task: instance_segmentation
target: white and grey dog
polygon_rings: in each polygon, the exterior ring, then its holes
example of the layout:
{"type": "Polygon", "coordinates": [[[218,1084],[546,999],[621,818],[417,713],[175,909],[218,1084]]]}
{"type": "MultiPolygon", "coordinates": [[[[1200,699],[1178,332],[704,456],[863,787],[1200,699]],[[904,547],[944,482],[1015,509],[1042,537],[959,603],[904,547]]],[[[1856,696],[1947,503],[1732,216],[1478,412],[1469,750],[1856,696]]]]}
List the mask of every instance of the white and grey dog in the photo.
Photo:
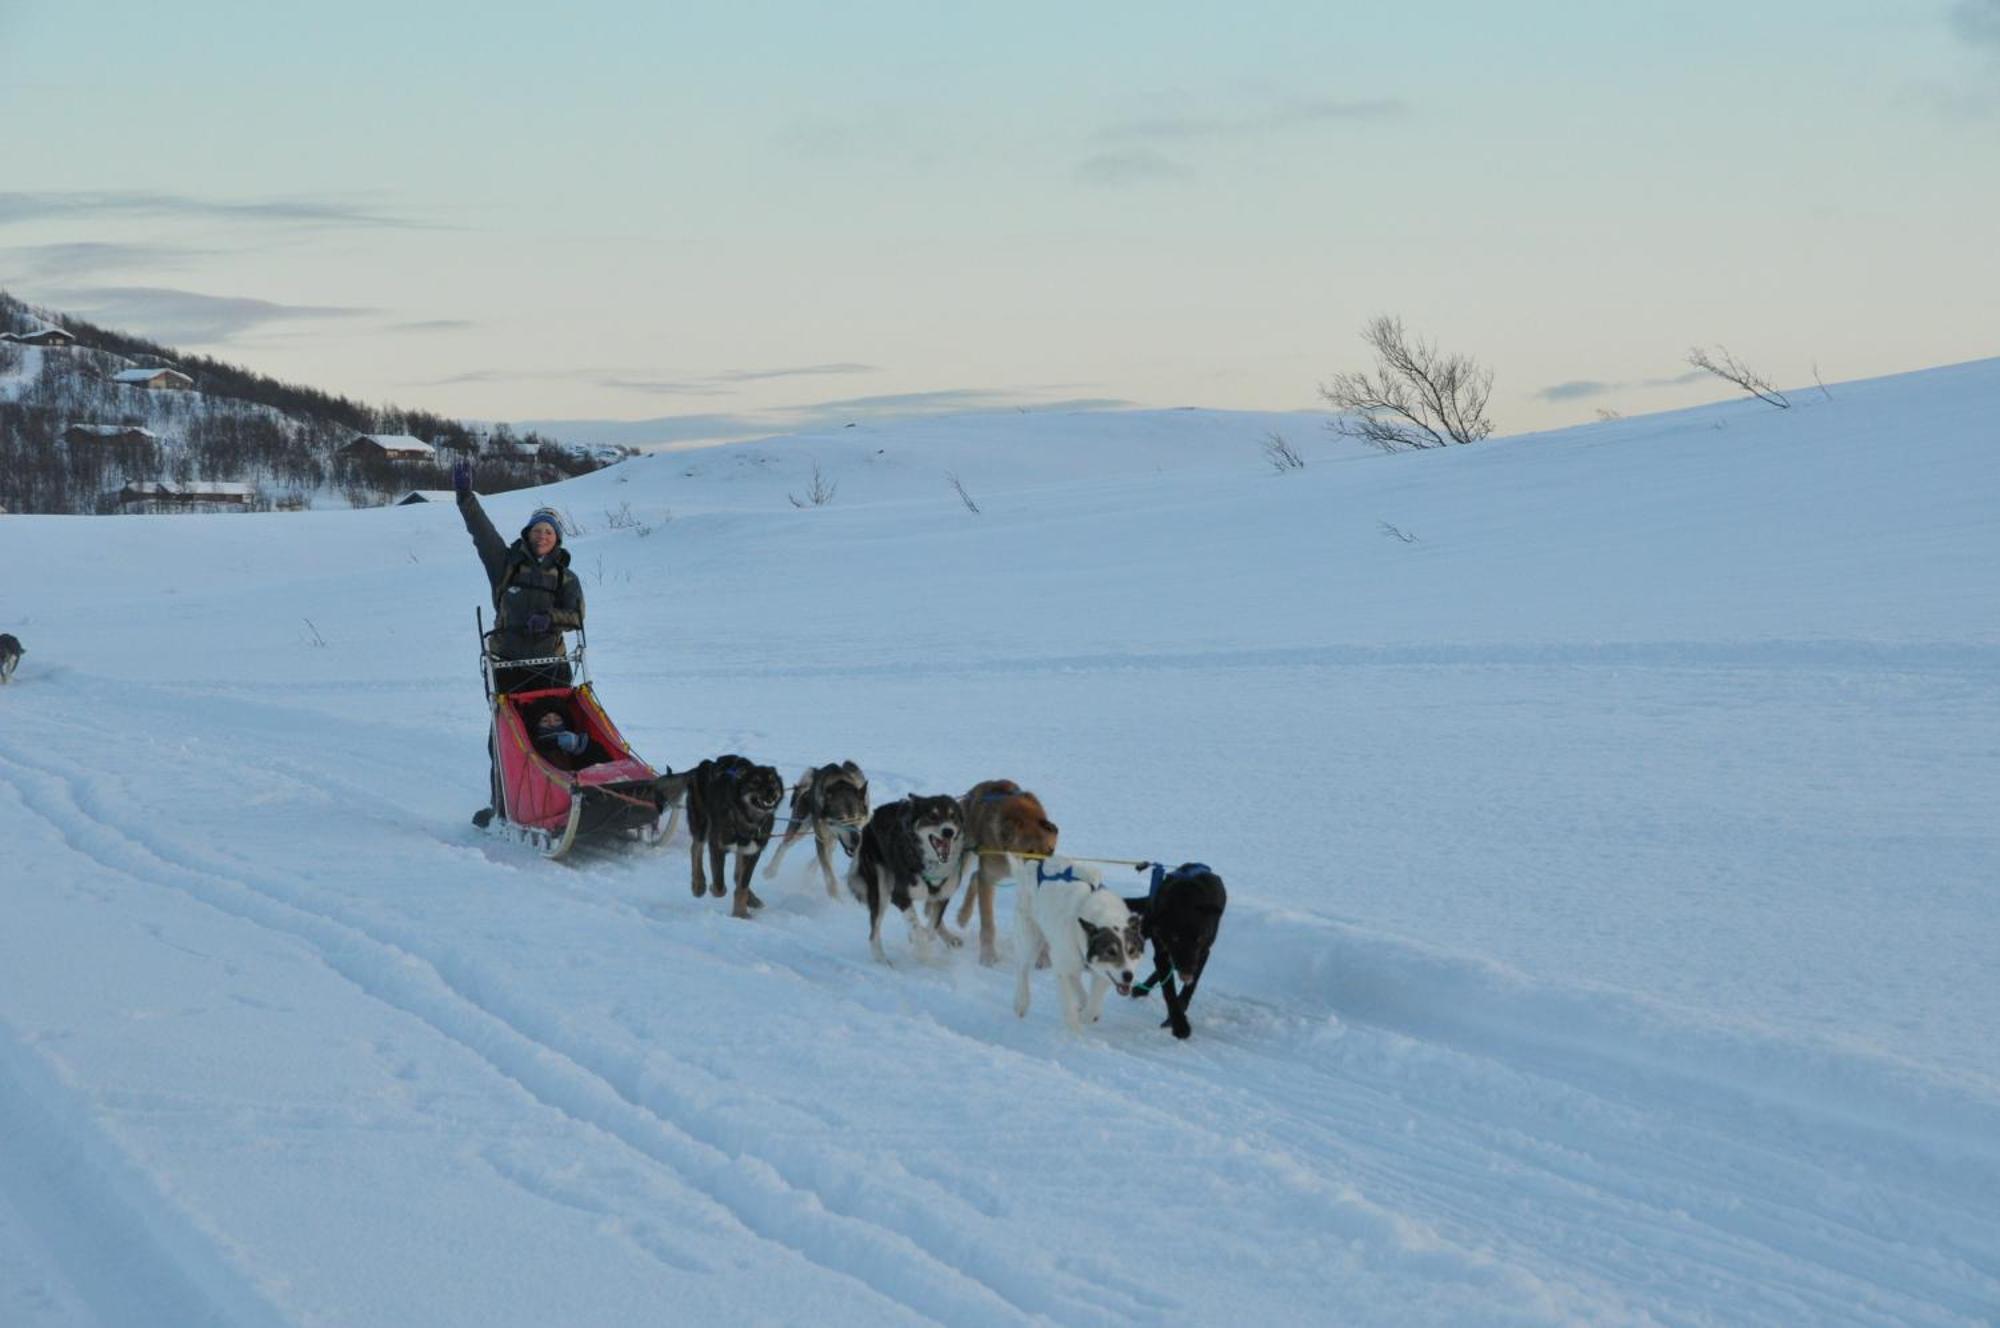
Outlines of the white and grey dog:
{"type": "Polygon", "coordinates": [[[19,640],[10,633],[0,633],[0,684],[9,683],[25,651],[19,640]]]}
{"type": "Polygon", "coordinates": [[[1099,871],[1065,859],[1054,856],[1046,860],[1011,859],[1016,890],[1016,1014],[1025,1017],[1031,1004],[1031,975],[1045,943],[1062,998],[1065,1020],[1075,1032],[1099,1018],[1107,991],[1113,987],[1128,996],[1146,951],[1140,923],[1121,896],[1103,887],[1099,871]],[[1081,979],[1088,970],[1093,984],[1087,996],[1081,979]]]}

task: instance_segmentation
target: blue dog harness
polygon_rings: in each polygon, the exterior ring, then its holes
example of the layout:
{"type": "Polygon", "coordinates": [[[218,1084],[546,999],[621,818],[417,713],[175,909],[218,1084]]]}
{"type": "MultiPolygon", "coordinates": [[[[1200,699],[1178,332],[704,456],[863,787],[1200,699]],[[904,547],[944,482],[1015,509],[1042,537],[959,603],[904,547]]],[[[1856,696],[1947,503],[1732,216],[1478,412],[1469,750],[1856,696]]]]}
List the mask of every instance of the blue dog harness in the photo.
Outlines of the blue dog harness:
{"type": "MultiPolygon", "coordinates": [[[[1169,872],[1163,864],[1154,862],[1151,866],[1151,882],[1148,895],[1149,913],[1152,906],[1156,904],[1162,888],[1167,880],[1184,878],[1202,874],[1212,874],[1209,867],[1202,863],[1185,863],[1169,872]]],[[[1155,980],[1151,978],[1133,985],[1134,996],[1148,995],[1155,985],[1155,980]]],[[[1168,956],[1160,954],[1167,975],[1180,976],[1168,956]]]]}

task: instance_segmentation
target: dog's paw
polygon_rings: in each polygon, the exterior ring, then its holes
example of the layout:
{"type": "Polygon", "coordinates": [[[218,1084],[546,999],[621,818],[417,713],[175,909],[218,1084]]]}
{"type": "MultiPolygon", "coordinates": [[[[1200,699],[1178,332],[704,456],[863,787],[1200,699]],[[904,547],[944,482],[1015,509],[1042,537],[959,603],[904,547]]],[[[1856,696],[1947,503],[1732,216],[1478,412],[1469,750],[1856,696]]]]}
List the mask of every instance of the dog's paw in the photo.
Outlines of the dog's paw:
{"type": "Polygon", "coordinates": [[[709,892],[713,897],[720,898],[725,894],[725,886],[719,882],[710,887],[709,892]]]}
{"type": "Polygon", "coordinates": [[[747,893],[747,901],[749,909],[762,909],[765,905],[764,901],[752,890],[747,893]]]}
{"type": "Polygon", "coordinates": [[[1192,1030],[1191,1025],[1184,1019],[1176,1021],[1170,1020],[1168,1024],[1175,1038],[1184,1040],[1190,1038],[1192,1030]]]}
{"type": "Polygon", "coordinates": [[[964,935],[940,927],[939,934],[949,947],[956,949],[962,947],[964,943],[964,935]]]}

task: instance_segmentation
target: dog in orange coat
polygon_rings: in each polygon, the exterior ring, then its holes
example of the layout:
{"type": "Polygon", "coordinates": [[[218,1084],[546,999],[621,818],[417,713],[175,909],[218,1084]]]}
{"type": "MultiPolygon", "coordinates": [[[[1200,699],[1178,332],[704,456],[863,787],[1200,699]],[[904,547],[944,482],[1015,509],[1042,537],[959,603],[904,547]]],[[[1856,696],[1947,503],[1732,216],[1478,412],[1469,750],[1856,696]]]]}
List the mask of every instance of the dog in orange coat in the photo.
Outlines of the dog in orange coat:
{"type": "Polygon", "coordinates": [[[974,876],[959,909],[957,924],[964,929],[976,904],[979,914],[980,963],[990,965],[997,962],[993,896],[999,882],[1009,876],[1010,866],[1005,854],[1047,855],[1056,851],[1059,831],[1036,796],[1009,780],[991,780],[976,785],[960,800],[964,811],[967,842],[965,860],[975,863],[974,876]]]}

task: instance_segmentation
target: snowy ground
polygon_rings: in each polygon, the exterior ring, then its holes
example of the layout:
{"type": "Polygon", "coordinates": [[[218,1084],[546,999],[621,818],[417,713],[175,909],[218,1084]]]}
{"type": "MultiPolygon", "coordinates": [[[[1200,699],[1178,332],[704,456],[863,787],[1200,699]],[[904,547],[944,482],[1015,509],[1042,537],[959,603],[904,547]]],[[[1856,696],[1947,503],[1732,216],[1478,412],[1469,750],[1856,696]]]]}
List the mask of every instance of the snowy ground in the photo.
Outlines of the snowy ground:
{"type": "Polygon", "coordinates": [[[1011,1013],[1011,977],[959,954],[923,967],[892,927],[888,970],[869,962],[862,911],[827,896],[796,852],[754,924],[688,896],[685,851],[559,866],[483,838],[467,823],[486,779],[471,618],[484,584],[450,508],[199,518],[0,518],[0,620],[31,652],[0,706],[0,1325],[993,1324],[1992,1324],[2000,1314],[2000,831],[1997,360],[1809,394],[1787,413],[1744,402],[1399,458],[1354,451],[1303,418],[1191,412],[965,417],[653,456],[490,507],[509,529],[542,497],[571,511],[601,696],[642,754],[677,767],[732,749],[781,766],[858,759],[881,799],[1011,776],[1041,793],[1073,853],[1209,861],[1229,880],[1233,903],[1186,1044],[1159,1031],[1160,1003],[1116,1003],[1085,1037],[1065,1032],[1046,980],[1026,1021],[1011,1013]],[[1257,447],[1276,427],[1308,456],[1304,472],[1274,475],[1257,447]],[[797,510],[813,460],[840,489],[829,507],[797,510]]]}

